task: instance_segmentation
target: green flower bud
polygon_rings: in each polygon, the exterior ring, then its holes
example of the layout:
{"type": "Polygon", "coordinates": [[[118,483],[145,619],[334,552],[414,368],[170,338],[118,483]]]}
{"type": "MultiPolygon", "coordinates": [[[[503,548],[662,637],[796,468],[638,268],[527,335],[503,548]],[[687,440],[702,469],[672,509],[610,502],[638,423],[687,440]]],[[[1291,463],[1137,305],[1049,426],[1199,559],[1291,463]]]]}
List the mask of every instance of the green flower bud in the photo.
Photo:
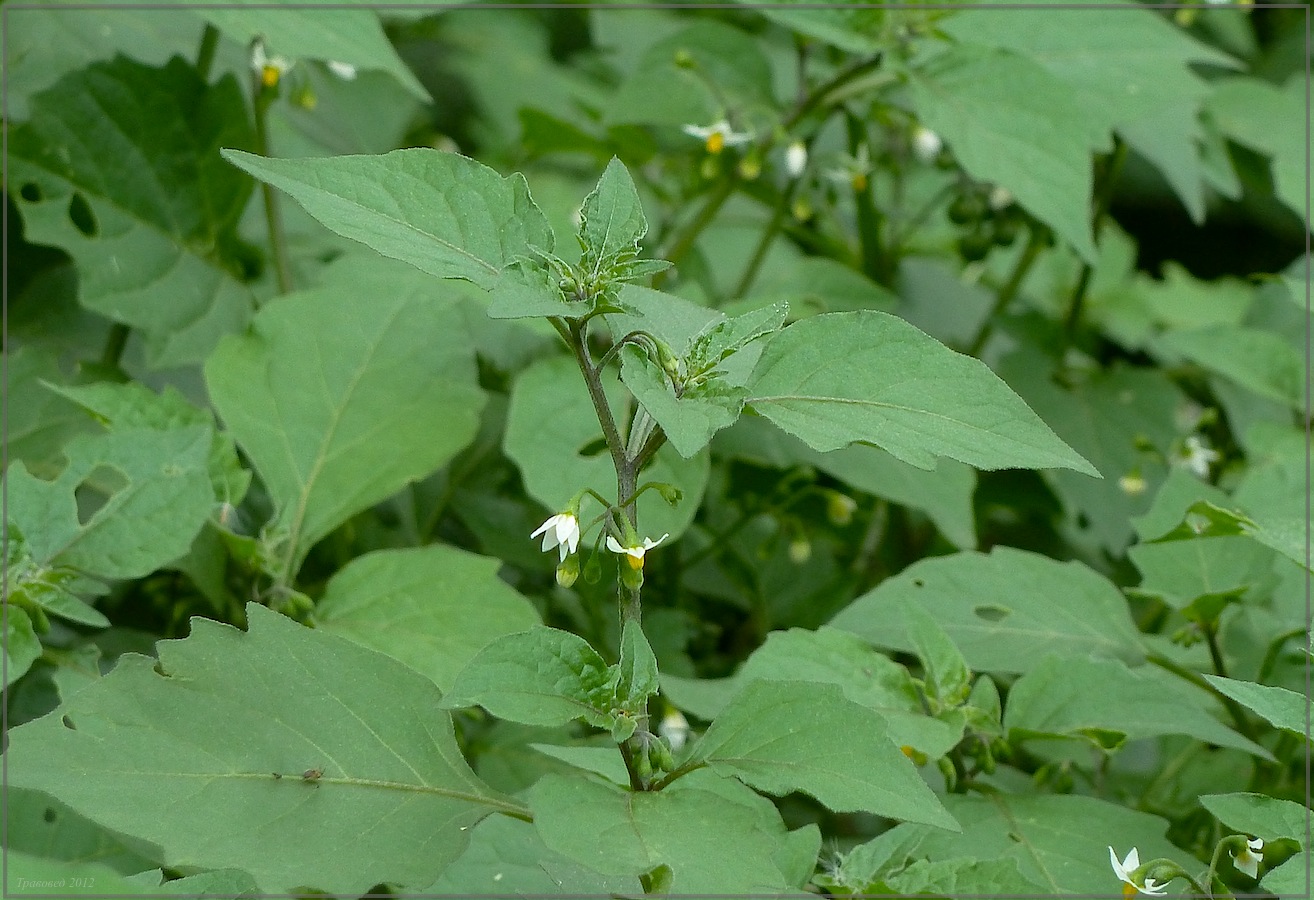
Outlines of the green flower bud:
{"type": "Polygon", "coordinates": [[[570,588],[580,575],[580,562],[577,554],[570,554],[560,562],[556,569],[555,575],[557,583],[564,588],[570,588]]]}

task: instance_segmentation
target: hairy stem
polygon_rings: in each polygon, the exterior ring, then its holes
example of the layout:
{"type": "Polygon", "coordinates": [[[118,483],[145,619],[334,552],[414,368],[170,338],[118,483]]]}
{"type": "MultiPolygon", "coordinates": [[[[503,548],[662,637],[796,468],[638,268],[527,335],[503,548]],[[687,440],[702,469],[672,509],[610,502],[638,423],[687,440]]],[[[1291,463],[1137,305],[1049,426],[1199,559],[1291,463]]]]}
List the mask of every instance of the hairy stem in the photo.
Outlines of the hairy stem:
{"type": "MultiPolygon", "coordinates": [[[[279,293],[283,295],[292,291],[293,283],[281,208],[274,187],[263,181],[261,187],[267,227],[279,293]]],[[[260,74],[256,73],[254,81],[254,98],[256,153],[266,157],[271,156],[267,122],[267,113],[273,99],[273,92],[262,83],[260,74]]]]}

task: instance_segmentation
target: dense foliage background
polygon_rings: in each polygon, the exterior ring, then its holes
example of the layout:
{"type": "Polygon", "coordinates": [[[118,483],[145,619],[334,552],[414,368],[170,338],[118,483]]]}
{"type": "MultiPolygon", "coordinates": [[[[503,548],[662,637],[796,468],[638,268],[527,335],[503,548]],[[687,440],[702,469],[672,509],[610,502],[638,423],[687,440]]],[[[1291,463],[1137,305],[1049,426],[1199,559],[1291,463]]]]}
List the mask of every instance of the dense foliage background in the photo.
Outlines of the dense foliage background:
{"type": "Polygon", "coordinates": [[[6,164],[5,525],[6,891],[22,893],[642,894],[831,892],[934,896],[1206,891],[1301,896],[1309,892],[1308,10],[1249,6],[905,9],[797,4],[766,8],[133,8],[4,7],[6,164]],[[529,539],[549,516],[571,511],[586,529],[576,556],[529,539]],[[647,555],[608,552],[630,506],[647,555]],[[627,459],[653,484],[632,506],[615,467],[627,459]],[[599,414],[600,394],[636,447],[618,456],[599,414]]]}

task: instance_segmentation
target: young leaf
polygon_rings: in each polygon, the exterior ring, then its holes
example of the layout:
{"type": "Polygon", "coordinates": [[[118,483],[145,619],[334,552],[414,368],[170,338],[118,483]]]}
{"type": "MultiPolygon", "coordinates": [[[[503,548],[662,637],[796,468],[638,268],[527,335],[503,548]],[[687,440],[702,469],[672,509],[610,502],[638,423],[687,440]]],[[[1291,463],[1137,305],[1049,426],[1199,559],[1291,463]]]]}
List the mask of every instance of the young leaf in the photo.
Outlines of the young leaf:
{"type": "Polygon", "coordinates": [[[532,604],[496,575],[500,561],[435,543],[426,547],[375,551],[355,558],[333,576],[315,610],[316,628],[335,633],[394,658],[429,677],[444,691],[448,691],[461,669],[484,647],[499,637],[533,628],[541,622],[532,604]]]}
{"type": "Polygon", "coordinates": [[[621,349],[621,379],[638,401],[658,423],[673,447],[686,459],[691,458],[708,444],[716,432],[734,423],[740,413],[746,393],[743,389],[715,383],[700,391],[692,391],[687,395],[676,397],[662,369],[642,348],[628,344],[621,349]]]}
{"type": "Polygon", "coordinates": [[[624,709],[637,714],[644,706],[648,698],[656,694],[659,690],[657,661],[641,627],[634,620],[627,620],[623,626],[619,664],[620,674],[617,689],[617,698],[624,709]]]}
{"type": "MultiPolygon", "coordinates": [[[[647,224],[635,186],[627,168],[613,156],[596,186],[582,204],[579,237],[584,250],[583,264],[586,269],[598,270],[611,258],[636,255],[639,248],[639,242],[647,232],[647,224]]],[[[603,270],[596,273],[604,276],[608,273],[603,270]]]]}
{"type": "Polygon", "coordinates": [[[503,268],[520,258],[529,256],[531,247],[549,251],[554,243],[551,227],[530,196],[523,176],[516,174],[504,179],[490,168],[463,156],[425,148],[410,148],[375,156],[348,156],[313,159],[271,159],[231,150],[222,151],[225,159],[262,180],[288,193],[329,229],[437,277],[463,279],[489,290],[495,285],[503,268]]]}
{"type": "Polygon", "coordinates": [[[845,698],[837,685],[801,682],[756,681],[744,688],[721,713],[693,750],[692,759],[704,762],[718,774],[731,775],[760,790],[780,796],[797,790],[810,794],[836,812],[865,812],[957,830],[957,826],[900,750],[885,738],[886,726],[881,716],[845,698]],[[862,734],[861,741],[836,739],[843,734],[862,734]]]}
{"type": "Polygon", "coordinates": [[[1242,793],[1204,795],[1199,798],[1201,805],[1227,826],[1270,841],[1293,839],[1308,849],[1309,832],[1307,826],[1310,811],[1299,803],[1258,794],[1242,793]]]}
{"type": "Polygon", "coordinates": [[[162,68],[152,68],[122,57],[72,73],[33,99],[32,120],[12,129],[9,145],[9,175],[28,240],[63,248],[77,264],[80,302],[86,307],[146,334],[149,363],[158,368],[200,362],[223,334],[243,329],[252,311],[252,294],[234,273],[242,269],[236,250],[236,225],[252,189],[251,180],[222,163],[215,154],[221,146],[248,147],[252,141],[246,108],[237,81],[230,76],[206,85],[191,65],[176,57],[162,68]]]}
{"type": "Polygon", "coordinates": [[[5,688],[26,673],[41,655],[42,646],[35,632],[31,619],[26,611],[18,605],[6,604],[3,649],[6,680],[5,688]]]}
{"type": "Polygon", "coordinates": [[[925,469],[933,468],[936,456],[947,456],[984,469],[1064,467],[1099,476],[1089,463],[1059,439],[1012,391],[979,360],[957,354],[899,318],[873,311],[820,315],[794,323],[774,338],[763,353],[748,384],[750,407],[817,450],[828,451],[859,441],[881,446],[899,459],[925,469]]]}
{"type": "Polygon", "coordinates": [[[52,482],[33,477],[21,462],[12,465],[6,475],[8,526],[17,530],[37,564],[70,567],[95,577],[109,579],[141,577],[185,554],[214,504],[206,466],[213,433],[209,427],[193,426],[165,431],[132,429],[74,438],[65,448],[68,464],[52,482]],[[106,497],[102,506],[84,521],[79,519],[77,492],[82,488],[106,497]]]}
{"type": "Polygon", "coordinates": [[[1000,546],[985,554],[968,552],[922,560],[860,597],[833,619],[831,625],[857,634],[875,645],[911,652],[914,646],[905,623],[905,609],[919,604],[932,614],[961,651],[972,671],[1025,672],[1040,661],[1035,652],[1036,641],[1063,655],[1117,657],[1138,663],[1143,659],[1139,634],[1129,614],[1125,598],[1111,582],[1080,563],[1056,561],[1037,554],[1000,546]]]}
{"type": "Polygon", "coordinates": [[[431,283],[409,270],[379,261],[377,265],[352,264],[333,268],[332,285],[279,298],[261,310],[249,335],[227,337],[204,367],[212,403],[245,453],[250,457],[280,511],[279,522],[291,532],[287,560],[294,572],[310,546],[347,518],[440,467],[475,436],[484,395],[477,386],[473,356],[457,302],[433,297],[431,283]]]}
{"type": "Polygon", "coordinates": [[[613,721],[619,671],[607,665],[600,655],[582,638],[566,631],[540,626],[523,632],[504,636],[484,647],[458,675],[443,704],[448,709],[479,705],[500,718],[531,725],[561,725],[580,718],[598,727],[610,727],[613,721]]]}
{"type": "Polygon", "coordinates": [[[337,637],[310,630],[256,604],[250,604],[248,632],[196,617],[189,639],[159,643],[159,662],[129,653],[110,674],[74,693],[57,712],[10,731],[9,784],[48,792],[96,823],[158,846],[166,866],[238,869],[251,873],[264,893],[287,893],[308,885],[336,894],[356,896],[382,881],[417,888],[430,884],[465,847],[468,828],[493,811],[519,812],[519,807],[481,782],[464,762],[434,684],[399,663],[337,637]]]}
{"type": "Polygon", "coordinates": [[[934,698],[944,707],[955,707],[965,700],[968,692],[971,674],[960,651],[935,618],[920,605],[909,605],[904,608],[904,619],[910,638],[923,665],[926,684],[934,698]]]}

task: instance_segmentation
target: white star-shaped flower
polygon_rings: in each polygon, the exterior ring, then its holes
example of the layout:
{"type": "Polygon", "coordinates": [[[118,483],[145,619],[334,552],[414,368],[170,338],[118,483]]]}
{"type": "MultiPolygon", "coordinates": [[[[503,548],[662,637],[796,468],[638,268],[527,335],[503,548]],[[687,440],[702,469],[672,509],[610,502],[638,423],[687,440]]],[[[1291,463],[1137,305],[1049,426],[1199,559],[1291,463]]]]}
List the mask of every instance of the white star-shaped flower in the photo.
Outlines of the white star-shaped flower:
{"type": "Polygon", "coordinates": [[[560,559],[563,563],[567,556],[576,552],[580,536],[579,521],[573,513],[563,512],[549,518],[536,530],[531,535],[531,539],[543,535],[542,551],[546,551],[559,547],[560,559]]]}
{"type": "Polygon", "coordinates": [[[626,560],[632,569],[641,570],[643,566],[646,552],[661,544],[670,534],[663,534],[663,536],[655,541],[645,537],[641,544],[627,547],[621,544],[613,536],[608,535],[606,543],[608,549],[614,553],[626,555],[626,560]]]}
{"type": "Polygon", "coordinates": [[[1118,878],[1133,890],[1124,887],[1123,892],[1125,897],[1130,897],[1138,893],[1142,893],[1153,896],[1159,896],[1167,893],[1161,889],[1165,886],[1150,879],[1145,879],[1141,884],[1134,879],[1134,873],[1140,866],[1138,850],[1133,847],[1122,862],[1118,861],[1115,851],[1110,845],[1109,850],[1111,866],[1118,878]]]}
{"type": "Polygon", "coordinates": [[[1220,454],[1209,446],[1206,440],[1200,436],[1194,434],[1185,438],[1184,447],[1178,459],[1179,464],[1202,479],[1208,478],[1211,465],[1220,459],[1220,454]]]}
{"type": "Polygon", "coordinates": [[[808,159],[808,151],[804,142],[796,140],[787,147],[785,153],[785,168],[790,177],[797,178],[802,175],[806,168],[808,159]]]}
{"type": "Polygon", "coordinates": [[[708,126],[700,126],[688,124],[682,126],[682,130],[687,134],[704,142],[707,152],[711,154],[718,154],[726,147],[733,147],[745,144],[752,140],[753,136],[750,132],[735,132],[727,120],[723,119],[708,126]]]}
{"type": "Polygon", "coordinates": [[[280,55],[268,55],[263,41],[257,39],[252,46],[250,60],[252,69],[266,87],[272,88],[276,86],[282,74],[288,71],[293,65],[292,61],[280,55]]]}
{"type": "Polygon", "coordinates": [[[1255,838],[1247,841],[1247,847],[1238,852],[1233,854],[1233,862],[1237,869],[1252,878],[1258,878],[1258,867],[1262,859],[1263,839],[1255,838]]]}

